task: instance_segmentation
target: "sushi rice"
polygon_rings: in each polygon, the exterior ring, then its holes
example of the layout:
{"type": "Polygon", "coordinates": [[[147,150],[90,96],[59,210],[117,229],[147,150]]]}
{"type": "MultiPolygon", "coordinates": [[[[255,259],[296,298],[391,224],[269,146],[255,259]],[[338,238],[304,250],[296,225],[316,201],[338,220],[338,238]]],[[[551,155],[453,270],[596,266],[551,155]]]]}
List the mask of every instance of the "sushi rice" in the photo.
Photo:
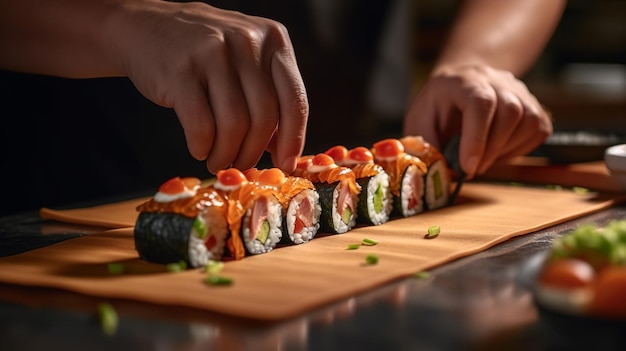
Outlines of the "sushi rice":
{"type": "Polygon", "coordinates": [[[290,242],[297,244],[305,243],[313,239],[320,227],[319,220],[321,212],[321,207],[319,203],[319,195],[317,191],[313,189],[305,189],[299,193],[290,201],[286,211],[285,219],[286,221],[284,231],[290,242]],[[295,233],[294,232],[296,225],[297,215],[304,201],[308,201],[308,206],[312,206],[313,215],[307,220],[311,221],[310,225],[305,225],[299,232],[295,233]]]}
{"type": "Polygon", "coordinates": [[[225,243],[228,232],[228,225],[224,216],[218,211],[210,211],[206,208],[196,218],[191,230],[189,237],[189,248],[188,252],[189,262],[192,267],[203,267],[211,260],[221,260],[223,254],[225,249],[225,243]]]}
{"type": "Polygon", "coordinates": [[[393,200],[390,188],[389,176],[386,172],[382,171],[371,177],[359,180],[362,190],[359,196],[359,212],[358,221],[366,224],[379,225],[384,223],[389,220],[392,209],[393,200]]]}
{"type": "Polygon", "coordinates": [[[266,215],[264,215],[263,222],[257,233],[251,233],[251,223],[255,211],[260,211],[259,205],[264,202],[259,199],[251,206],[246,211],[242,220],[241,235],[247,252],[251,254],[260,254],[270,252],[281,241],[282,235],[282,206],[278,200],[272,196],[267,196],[266,209],[266,215]]]}
{"type": "Polygon", "coordinates": [[[330,212],[332,219],[332,227],[331,231],[339,234],[347,232],[351,230],[356,224],[357,212],[348,207],[344,209],[344,216],[341,216],[338,208],[337,207],[338,203],[339,195],[342,190],[342,187],[348,187],[347,182],[340,181],[334,188],[333,192],[332,201],[332,208],[330,212]],[[346,211],[350,211],[350,214],[346,221],[345,217],[346,211]]]}
{"type": "Polygon", "coordinates": [[[447,165],[444,160],[437,160],[429,166],[427,174],[425,176],[425,191],[424,195],[425,205],[428,210],[432,210],[444,207],[448,204],[450,192],[450,182],[447,165]]]}
{"type": "Polygon", "coordinates": [[[424,182],[423,173],[421,169],[414,165],[410,165],[405,171],[401,180],[400,194],[399,199],[394,199],[397,203],[396,209],[399,211],[401,216],[408,217],[420,213],[424,211],[423,197],[424,193],[424,182]]]}

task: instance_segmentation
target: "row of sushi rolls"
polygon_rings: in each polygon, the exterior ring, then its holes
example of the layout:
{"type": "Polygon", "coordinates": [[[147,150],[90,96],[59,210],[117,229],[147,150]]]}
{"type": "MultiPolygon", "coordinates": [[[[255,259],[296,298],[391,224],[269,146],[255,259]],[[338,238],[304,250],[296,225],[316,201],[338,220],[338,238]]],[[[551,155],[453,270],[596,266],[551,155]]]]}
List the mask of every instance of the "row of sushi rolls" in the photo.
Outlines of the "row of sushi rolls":
{"type": "Polygon", "coordinates": [[[409,217],[427,211],[447,206],[450,195],[451,174],[443,154],[419,135],[379,140],[370,147],[359,146],[351,149],[337,145],[320,154],[300,156],[295,172],[288,174],[277,168],[239,170],[232,167],[218,172],[214,181],[207,184],[194,177],[175,177],[163,183],[155,195],[137,207],[139,213],[134,230],[135,245],[141,259],[156,263],[186,262],[190,267],[203,267],[210,261],[240,260],[247,256],[267,253],[280,246],[305,244],[315,238],[318,233],[333,234],[345,233],[358,226],[381,225],[391,219],[409,217]]]}

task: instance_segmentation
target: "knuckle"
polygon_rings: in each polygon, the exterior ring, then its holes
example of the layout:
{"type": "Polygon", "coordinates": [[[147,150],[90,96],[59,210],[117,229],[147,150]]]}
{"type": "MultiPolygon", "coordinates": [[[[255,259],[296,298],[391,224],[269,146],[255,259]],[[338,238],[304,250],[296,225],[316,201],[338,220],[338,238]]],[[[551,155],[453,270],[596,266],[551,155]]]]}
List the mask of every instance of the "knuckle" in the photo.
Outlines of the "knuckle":
{"type": "Polygon", "coordinates": [[[489,110],[493,109],[497,103],[497,97],[493,89],[488,89],[478,87],[480,88],[472,88],[469,93],[469,101],[474,105],[480,108],[480,109],[489,110]]]}
{"type": "Polygon", "coordinates": [[[513,119],[521,119],[523,112],[523,108],[520,102],[514,99],[510,98],[503,98],[499,103],[499,107],[502,111],[506,115],[513,119]]]}

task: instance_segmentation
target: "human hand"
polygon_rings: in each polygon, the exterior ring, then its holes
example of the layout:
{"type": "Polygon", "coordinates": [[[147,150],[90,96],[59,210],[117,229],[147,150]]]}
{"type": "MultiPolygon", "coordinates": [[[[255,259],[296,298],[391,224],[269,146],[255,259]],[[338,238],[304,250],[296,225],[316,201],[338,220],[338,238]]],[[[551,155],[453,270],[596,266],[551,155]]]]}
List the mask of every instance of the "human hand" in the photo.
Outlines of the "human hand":
{"type": "Polygon", "coordinates": [[[524,83],[514,77],[510,72],[495,69],[487,66],[469,65],[444,67],[434,71],[430,78],[413,101],[404,120],[404,135],[420,135],[440,149],[455,135],[460,135],[460,163],[468,179],[484,172],[497,160],[527,154],[541,144],[552,132],[552,123],[550,115],[529,91],[524,83]]]}
{"type": "Polygon", "coordinates": [[[303,150],[308,114],[308,103],[305,88],[300,75],[290,39],[284,26],[272,20],[214,8],[203,3],[173,3],[164,1],[145,0],[128,2],[111,20],[106,33],[116,60],[141,93],[156,104],[174,109],[184,130],[188,148],[194,158],[206,161],[207,169],[213,173],[230,166],[245,169],[255,166],[266,149],[271,152],[275,165],[288,172],[295,169],[297,158],[303,150]]]}

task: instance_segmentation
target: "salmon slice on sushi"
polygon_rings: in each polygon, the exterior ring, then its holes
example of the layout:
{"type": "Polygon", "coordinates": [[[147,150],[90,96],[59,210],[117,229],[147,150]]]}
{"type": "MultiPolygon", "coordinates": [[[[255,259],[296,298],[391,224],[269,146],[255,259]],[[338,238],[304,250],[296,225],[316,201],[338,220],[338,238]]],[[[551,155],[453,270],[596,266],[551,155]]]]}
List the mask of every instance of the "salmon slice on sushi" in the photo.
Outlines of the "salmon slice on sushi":
{"type": "Polygon", "coordinates": [[[338,165],[348,167],[354,172],[357,182],[361,188],[359,195],[357,223],[368,225],[379,225],[388,221],[392,211],[392,196],[389,176],[381,166],[374,163],[373,155],[370,150],[364,147],[358,147],[348,150],[345,146],[337,145],[327,150],[325,154],[331,156],[338,165]]]}
{"type": "Polygon", "coordinates": [[[424,185],[424,176],[427,171],[426,165],[420,158],[410,155],[404,151],[404,146],[398,139],[390,138],[375,142],[371,151],[374,157],[374,162],[379,165],[389,174],[391,191],[393,195],[393,208],[392,215],[398,215],[402,217],[407,217],[415,215],[425,210],[423,199],[425,186],[424,185]]]}
{"type": "Polygon", "coordinates": [[[425,162],[427,169],[425,176],[425,190],[424,199],[425,205],[428,210],[432,210],[446,206],[448,203],[450,195],[451,183],[448,165],[442,153],[431,144],[425,141],[422,136],[406,136],[399,139],[407,153],[418,157],[425,162]]]}
{"type": "Polygon", "coordinates": [[[338,234],[348,232],[356,225],[358,197],[361,190],[360,186],[357,182],[354,173],[350,168],[337,165],[331,156],[321,153],[314,156],[302,156],[298,162],[298,166],[292,175],[305,178],[311,181],[319,194],[321,210],[320,221],[320,231],[338,234]]]}
{"type": "Polygon", "coordinates": [[[225,243],[229,232],[226,218],[227,202],[222,192],[209,187],[202,187],[199,179],[191,177],[183,178],[175,177],[162,184],[155,196],[137,207],[139,214],[134,230],[134,236],[135,246],[141,258],[150,262],[166,264],[184,260],[191,267],[201,267],[207,264],[209,260],[221,260],[225,250],[225,243]]]}
{"type": "Polygon", "coordinates": [[[228,252],[233,259],[241,259],[248,255],[262,254],[272,251],[281,240],[282,236],[282,207],[275,195],[277,188],[267,185],[261,185],[255,182],[249,182],[243,173],[239,169],[232,168],[217,172],[217,178],[213,186],[217,189],[225,192],[228,205],[227,217],[230,233],[227,243],[228,252]]]}
{"type": "Polygon", "coordinates": [[[286,175],[283,171],[277,168],[259,169],[253,168],[243,172],[249,181],[256,182],[260,184],[274,186],[277,190],[275,195],[279,200],[281,204],[283,213],[283,234],[282,243],[302,244],[307,242],[314,238],[320,226],[320,222],[321,208],[319,202],[319,195],[314,185],[310,180],[300,177],[290,175],[286,175]]]}

